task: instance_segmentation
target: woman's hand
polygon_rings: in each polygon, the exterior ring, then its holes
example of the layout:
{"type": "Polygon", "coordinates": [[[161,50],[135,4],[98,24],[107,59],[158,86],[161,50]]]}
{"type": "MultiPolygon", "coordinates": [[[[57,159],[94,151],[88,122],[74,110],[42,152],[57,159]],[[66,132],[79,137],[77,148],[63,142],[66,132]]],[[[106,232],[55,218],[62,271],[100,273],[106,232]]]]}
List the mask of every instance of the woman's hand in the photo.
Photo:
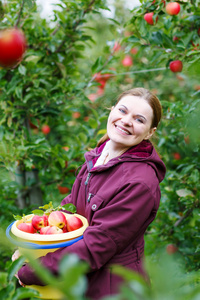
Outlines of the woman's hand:
{"type": "MultiPolygon", "coordinates": [[[[12,256],[12,260],[13,262],[18,259],[21,255],[19,251],[20,250],[16,250],[13,254],[12,256]]],[[[18,280],[20,285],[24,287],[26,286],[21,282],[21,281],[18,276],[18,274],[15,274],[15,276],[18,280]]]]}
{"type": "Polygon", "coordinates": [[[16,260],[21,256],[19,250],[17,250],[13,253],[12,257],[12,261],[15,261],[16,260]]]}

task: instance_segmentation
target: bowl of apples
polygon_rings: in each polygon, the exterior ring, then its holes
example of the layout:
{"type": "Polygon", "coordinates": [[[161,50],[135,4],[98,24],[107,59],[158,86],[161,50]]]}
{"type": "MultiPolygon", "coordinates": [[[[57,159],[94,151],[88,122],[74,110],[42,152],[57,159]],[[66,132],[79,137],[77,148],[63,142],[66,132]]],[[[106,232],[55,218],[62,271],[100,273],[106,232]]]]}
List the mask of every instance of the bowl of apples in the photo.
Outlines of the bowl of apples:
{"type": "MultiPolygon", "coordinates": [[[[8,237],[12,243],[18,246],[19,250],[23,251],[23,248],[27,248],[33,252],[34,257],[38,257],[43,256],[49,252],[53,252],[59,248],[68,246],[74,243],[83,238],[83,233],[88,226],[87,219],[83,216],[74,212],[76,211],[75,207],[70,205],[70,212],[66,212],[66,205],[53,208],[52,203],[39,208],[48,208],[44,210],[34,210],[31,214],[21,217],[17,216],[17,220],[8,226],[6,233],[8,237]]],[[[69,205],[67,210],[69,211],[69,205]]]]}
{"type": "MultiPolygon", "coordinates": [[[[60,248],[69,246],[83,238],[83,234],[88,225],[87,219],[82,215],[75,213],[76,209],[71,204],[57,207],[58,208],[53,208],[51,201],[49,204],[39,208],[45,208],[45,210],[36,210],[28,215],[23,215],[23,217],[15,216],[16,220],[7,227],[6,234],[10,241],[17,246],[19,251],[22,255],[28,251],[33,259],[45,255],[49,252],[53,252],[60,248]]],[[[30,287],[40,292],[40,299],[63,299],[63,295],[56,289],[49,286],[39,286],[33,285],[30,287]]]]}

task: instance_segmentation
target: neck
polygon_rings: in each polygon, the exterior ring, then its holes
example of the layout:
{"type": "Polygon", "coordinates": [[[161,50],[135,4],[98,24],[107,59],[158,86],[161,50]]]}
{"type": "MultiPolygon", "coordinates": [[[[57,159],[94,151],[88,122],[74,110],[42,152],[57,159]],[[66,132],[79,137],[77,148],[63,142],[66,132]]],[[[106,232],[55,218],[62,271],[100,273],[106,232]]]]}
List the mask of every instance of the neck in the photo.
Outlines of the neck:
{"type": "Polygon", "coordinates": [[[127,148],[129,147],[120,149],[115,147],[114,146],[112,143],[113,142],[110,142],[109,149],[109,153],[106,160],[108,161],[113,158],[120,156],[130,148],[127,148]]]}

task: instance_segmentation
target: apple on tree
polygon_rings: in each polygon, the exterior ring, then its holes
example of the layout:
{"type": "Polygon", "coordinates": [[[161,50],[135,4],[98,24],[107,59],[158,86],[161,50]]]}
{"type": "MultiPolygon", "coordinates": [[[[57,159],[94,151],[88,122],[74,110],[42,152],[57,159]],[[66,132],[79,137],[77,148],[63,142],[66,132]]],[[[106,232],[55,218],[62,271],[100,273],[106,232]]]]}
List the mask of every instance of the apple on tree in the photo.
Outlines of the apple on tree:
{"type": "Polygon", "coordinates": [[[171,255],[177,252],[178,251],[178,247],[173,244],[168,244],[166,247],[166,252],[170,255],[171,255]]]}
{"type": "Polygon", "coordinates": [[[49,126],[50,125],[44,124],[41,129],[42,131],[45,135],[49,134],[51,130],[49,126]]]}
{"type": "Polygon", "coordinates": [[[181,8],[179,3],[177,2],[171,2],[166,5],[166,10],[167,14],[172,15],[177,15],[180,11],[181,8]]]}
{"type": "Polygon", "coordinates": [[[132,57],[130,55],[126,55],[122,61],[122,65],[126,67],[132,66],[133,64],[132,57]]]}
{"type": "Polygon", "coordinates": [[[175,73],[177,72],[181,72],[183,67],[183,65],[182,61],[178,60],[174,60],[176,61],[171,61],[169,65],[171,71],[175,73]]]}
{"type": "Polygon", "coordinates": [[[173,152],[173,156],[175,160],[180,160],[181,158],[181,156],[179,152],[175,152],[174,154],[173,152]]]}
{"type": "MultiPolygon", "coordinates": [[[[154,21],[153,17],[154,13],[152,12],[148,12],[150,13],[146,13],[144,16],[144,19],[148,24],[153,25],[154,25],[154,21]]],[[[155,23],[157,23],[158,19],[158,15],[155,20],[155,23]]]]}
{"type": "Polygon", "coordinates": [[[121,45],[116,41],[114,44],[112,51],[114,52],[118,52],[121,48],[121,45]]]}
{"type": "Polygon", "coordinates": [[[77,112],[73,112],[72,116],[75,120],[76,119],[80,118],[81,114],[80,112],[76,111],[77,112]]]}
{"type": "Polygon", "coordinates": [[[69,188],[67,187],[58,185],[58,189],[60,194],[65,194],[69,193],[69,188]]]}
{"type": "Polygon", "coordinates": [[[13,68],[17,66],[21,61],[26,50],[26,41],[25,36],[22,30],[15,28],[11,28],[9,29],[5,29],[0,31],[0,64],[2,67],[9,68],[13,68]]]}

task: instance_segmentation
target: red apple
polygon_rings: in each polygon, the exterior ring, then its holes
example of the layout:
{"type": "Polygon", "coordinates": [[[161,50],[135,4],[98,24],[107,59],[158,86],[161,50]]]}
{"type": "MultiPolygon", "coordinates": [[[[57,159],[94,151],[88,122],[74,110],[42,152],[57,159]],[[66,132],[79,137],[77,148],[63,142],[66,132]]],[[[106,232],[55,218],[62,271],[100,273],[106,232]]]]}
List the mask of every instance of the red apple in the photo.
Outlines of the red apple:
{"type": "Polygon", "coordinates": [[[62,194],[67,194],[69,192],[69,188],[67,187],[65,187],[58,185],[58,189],[61,195],[62,194]]]}
{"type": "Polygon", "coordinates": [[[173,244],[168,244],[166,248],[167,253],[171,255],[172,254],[176,253],[178,250],[178,248],[173,244]]]}
{"type": "Polygon", "coordinates": [[[36,232],[36,229],[33,227],[32,223],[21,223],[16,227],[20,230],[28,233],[32,233],[32,234],[36,232]]]}
{"type": "MultiPolygon", "coordinates": [[[[154,25],[154,22],[153,17],[154,13],[152,12],[148,13],[147,12],[144,16],[144,19],[148,24],[153,25],[154,25]]],[[[157,15],[155,22],[157,23],[158,19],[158,17],[157,15]]]]}
{"type": "Polygon", "coordinates": [[[166,10],[167,14],[172,15],[177,15],[180,11],[180,4],[176,2],[171,2],[166,5],[166,10]]]}
{"type": "Polygon", "coordinates": [[[73,112],[72,116],[75,120],[76,119],[80,118],[81,114],[80,112],[73,112]]]}
{"type": "Polygon", "coordinates": [[[188,144],[190,143],[190,139],[189,136],[185,136],[184,139],[185,143],[188,144]]]}
{"type": "Polygon", "coordinates": [[[63,232],[64,233],[68,232],[67,225],[66,223],[65,226],[62,228],[63,232]]]}
{"type": "Polygon", "coordinates": [[[36,119],[38,125],[33,124],[30,118],[29,120],[29,124],[30,128],[34,129],[38,129],[39,123],[39,119],[36,119]]]}
{"type": "Polygon", "coordinates": [[[99,96],[95,93],[92,93],[88,95],[88,99],[92,102],[96,102],[95,101],[98,97],[99,96]]]}
{"type": "Polygon", "coordinates": [[[40,234],[46,234],[47,230],[51,227],[49,225],[48,226],[42,227],[40,229],[40,234]]]}
{"type": "Polygon", "coordinates": [[[65,147],[61,147],[66,151],[69,151],[69,147],[67,146],[63,146],[65,147]]]}
{"type": "Polygon", "coordinates": [[[122,61],[122,65],[126,67],[132,66],[133,64],[132,57],[130,55],[126,55],[122,61]]]}
{"type": "Polygon", "coordinates": [[[24,33],[19,29],[15,28],[10,29],[1,30],[0,33],[0,66],[8,68],[12,67],[16,67],[18,63],[19,64],[22,59],[26,49],[26,41],[24,33]]]}
{"type": "Polygon", "coordinates": [[[183,67],[183,65],[181,61],[179,60],[174,60],[176,61],[171,61],[169,65],[171,71],[174,72],[181,72],[183,67]]]}
{"type": "Polygon", "coordinates": [[[173,156],[175,160],[180,160],[181,158],[181,157],[180,153],[176,152],[172,154],[174,155],[173,156]]]}
{"type": "Polygon", "coordinates": [[[89,116],[85,116],[84,119],[85,122],[88,122],[89,120],[89,116]]]}
{"type": "Polygon", "coordinates": [[[41,131],[42,129],[42,131],[45,135],[49,134],[51,130],[49,126],[49,125],[44,124],[42,127],[41,131]]]}
{"type": "Polygon", "coordinates": [[[48,217],[45,215],[42,216],[34,215],[32,219],[32,224],[35,229],[38,230],[43,227],[47,226],[48,224],[48,217]]]}
{"type": "Polygon", "coordinates": [[[136,48],[132,48],[130,51],[130,53],[134,54],[134,55],[138,53],[138,49],[136,48]]]}
{"type": "Polygon", "coordinates": [[[100,87],[98,87],[97,90],[96,95],[101,96],[104,94],[104,88],[100,87]]]}
{"type": "Polygon", "coordinates": [[[117,52],[121,49],[121,45],[116,41],[113,47],[113,52],[117,52]]]}
{"type": "Polygon", "coordinates": [[[180,39],[176,36],[173,36],[173,40],[174,42],[178,42],[179,40],[180,39]]]}
{"type": "Polygon", "coordinates": [[[71,217],[67,219],[67,230],[70,231],[74,231],[74,230],[78,229],[83,226],[83,223],[81,219],[76,216],[71,216],[71,217]]]}
{"type": "Polygon", "coordinates": [[[48,220],[50,226],[57,226],[59,228],[63,228],[65,226],[66,222],[66,218],[64,214],[60,211],[54,211],[50,213],[48,220]]]}
{"type": "Polygon", "coordinates": [[[63,233],[63,230],[62,229],[57,227],[58,226],[50,226],[50,227],[46,232],[46,234],[59,234],[63,233]]]}

